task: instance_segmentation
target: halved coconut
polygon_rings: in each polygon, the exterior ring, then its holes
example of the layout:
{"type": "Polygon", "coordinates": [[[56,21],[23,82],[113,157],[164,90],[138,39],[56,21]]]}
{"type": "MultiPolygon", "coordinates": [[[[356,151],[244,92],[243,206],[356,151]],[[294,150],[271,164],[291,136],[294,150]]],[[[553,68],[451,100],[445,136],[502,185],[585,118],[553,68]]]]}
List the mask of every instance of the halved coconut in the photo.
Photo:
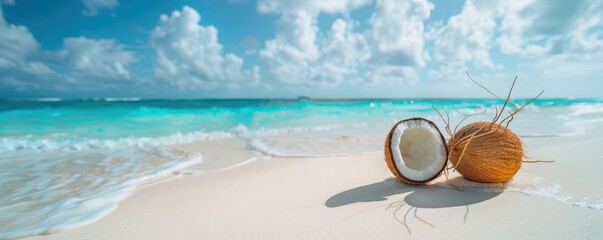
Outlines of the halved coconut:
{"type": "Polygon", "coordinates": [[[438,177],[445,167],[447,162],[448,156],[447,146],[444,137],[433,122],[423,118],[411,118],[402,120],[395,124],[389,133],[385,142],[385,159],[389,169],[394,175],[398,179],[402,182],[410,184],[423,184],[438,177]]]}

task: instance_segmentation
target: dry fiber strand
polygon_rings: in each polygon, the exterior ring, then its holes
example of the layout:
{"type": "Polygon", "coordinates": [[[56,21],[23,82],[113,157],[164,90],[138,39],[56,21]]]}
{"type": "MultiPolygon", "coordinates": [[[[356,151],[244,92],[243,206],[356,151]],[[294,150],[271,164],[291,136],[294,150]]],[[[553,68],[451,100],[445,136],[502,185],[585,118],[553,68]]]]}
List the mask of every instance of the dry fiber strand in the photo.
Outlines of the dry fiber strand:
{"type": "MultiPolygon", "coordinates": [[[[447,130],[451,137],[448,142],[449,156],[449,160],[454,168],[466,179],[478,182],[493,183],[503,183],[509,181],[518,171],[521,166],[524,156],[524,148],[522,142],[518,136],[508,128],[509,123],[513,120],[515,115],[519,112],[526,106],[538,98],[544,91],[520,107],[516,104],[512,103],[516,109],[508,112],[508,116],[501,119],[502,114],[509,103],[511,95],[517,79],[517,75],[513,81],[505,101],[500,111],[495,107],[496,113],[492,121],[488,122],[482,121],[469,124],[454,133],[450,133],[449,122],[445,121],[447,130]]],[[[474,80],[467,74],[470,79],[474,82],[497,98],[501,99],[485,87],[474,80]]]]}

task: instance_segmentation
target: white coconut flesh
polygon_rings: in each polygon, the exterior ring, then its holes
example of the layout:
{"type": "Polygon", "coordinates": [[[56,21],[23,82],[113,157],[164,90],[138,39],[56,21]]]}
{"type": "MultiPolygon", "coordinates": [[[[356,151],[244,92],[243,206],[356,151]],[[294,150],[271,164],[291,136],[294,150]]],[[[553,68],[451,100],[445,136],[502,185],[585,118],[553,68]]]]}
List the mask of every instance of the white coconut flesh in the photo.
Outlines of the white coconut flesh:
{"type": "Polygon", "coordinates": [[[442,171],[447,159],[445,142],[443,142],[440,132],[428,123],[422,120],[411,120],[398,124],[391,137],[390,147],[396,167],[402,176],[410,180],[417,181],[425,181],[431,179],[442,171]]]}

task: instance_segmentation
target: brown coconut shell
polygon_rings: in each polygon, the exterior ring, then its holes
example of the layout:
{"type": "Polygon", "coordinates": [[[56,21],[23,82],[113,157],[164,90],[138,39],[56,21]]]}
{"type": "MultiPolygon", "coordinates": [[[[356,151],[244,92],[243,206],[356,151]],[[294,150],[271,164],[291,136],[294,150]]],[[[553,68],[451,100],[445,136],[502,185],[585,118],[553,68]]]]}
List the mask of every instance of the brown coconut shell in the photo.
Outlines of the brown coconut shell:
{"type": "Polygon", "coordinates": [[[389,169],[398,180],[404,183],[414,185],[419,185],[424,184],[438,177],[445,168],[446,164],[444,164],[440,170],[433,177],[423,181],[418,181],[407,178],[399,171],[394,160],[390,146],[393,134],[398,125],[408,121],[416,121],[418,120],[428,124],[432,127],[437,130],[444,147],[446,148],[446,153],[448,158],[448,151],[445,139],[441,132],[434,122],[420,117],[411,118],[402,120],[396,123],[391,129],[386,138],[384,145],[384,150],[385,160],[389,169]]]}
{"type": "Polygon", "coordinates": [[[458,172],[465,178],[472,181],[488,183],[503,183],[509,181],[518,171],[521,166],[524,154],[523,144],[517,135],[508,128],[492,122],[474,122],[460,129],[448,142],[449,152],[449,160],[458,172]]]}

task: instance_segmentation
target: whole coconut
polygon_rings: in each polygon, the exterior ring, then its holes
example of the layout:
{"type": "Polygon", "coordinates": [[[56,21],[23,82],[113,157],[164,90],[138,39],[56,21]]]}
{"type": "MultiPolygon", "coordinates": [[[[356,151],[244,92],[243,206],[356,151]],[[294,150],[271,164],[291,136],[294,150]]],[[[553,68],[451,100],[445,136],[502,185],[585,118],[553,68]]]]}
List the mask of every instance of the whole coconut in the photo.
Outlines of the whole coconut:
{"type": "Polygon", "coordinates": [[[449,152],[449,159],[457,171],[466,179],[478,182],[491,183],[503,183],[509,181],[518,171],[521,165],[524,154],[522,142],[517,135],[508,128],[495,123],[482,121],[472,123],[462,128],[456,133],[451,138],[448,142],[449,152]]]}

